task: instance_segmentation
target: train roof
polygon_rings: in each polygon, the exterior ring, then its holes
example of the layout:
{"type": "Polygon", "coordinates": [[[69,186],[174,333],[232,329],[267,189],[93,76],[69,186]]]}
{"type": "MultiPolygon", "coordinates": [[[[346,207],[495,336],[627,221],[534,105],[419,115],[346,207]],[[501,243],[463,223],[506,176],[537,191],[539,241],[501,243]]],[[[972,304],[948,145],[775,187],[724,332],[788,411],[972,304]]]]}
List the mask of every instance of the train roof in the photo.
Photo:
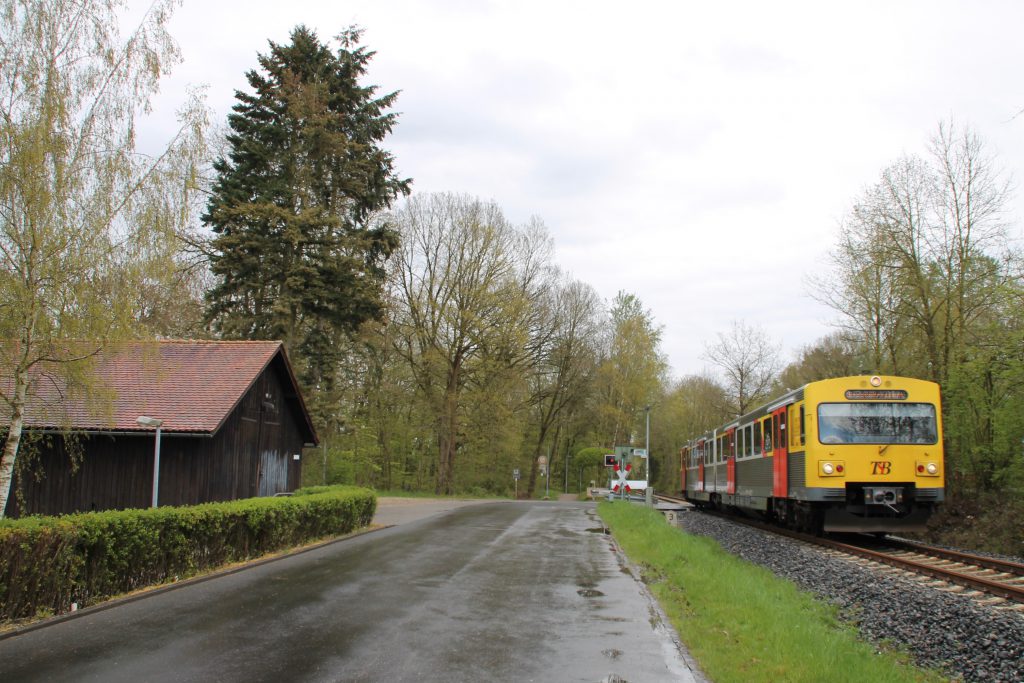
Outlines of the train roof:
{"type": "Polygon", "coordinates": [[[738,416],[724,425],[695,436],[690,441],[698,441],[713,438],[716,432],[723,432],[766,416],[781,407],[803,400],[807,389],[813,387],[841,384],[855,384],[867,387],[876,386],[872,380],[877,377],[880,385],[890,386],[893,382],[902,383],[919,383],[937,386],[934,382],[915,378],[891,375],[854,375],[844,377],[828,378],[807,383],[796,389],[788,390],[780,396],[742,415],[738,416]]]}

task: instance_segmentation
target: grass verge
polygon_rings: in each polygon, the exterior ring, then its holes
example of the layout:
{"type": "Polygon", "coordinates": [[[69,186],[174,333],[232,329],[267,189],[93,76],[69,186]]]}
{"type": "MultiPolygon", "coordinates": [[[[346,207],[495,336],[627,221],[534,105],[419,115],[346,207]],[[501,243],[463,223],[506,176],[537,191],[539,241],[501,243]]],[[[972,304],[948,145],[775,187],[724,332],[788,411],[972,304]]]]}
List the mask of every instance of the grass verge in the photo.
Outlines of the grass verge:
{"type": "Polygon", "coordinates": [[[644,580],[701,668],[714,683],[795,682],[927,682],[948,680],[937,673],[913,667],[904,653],[879,648],[858,638],[857,630],[839,620],[836,609],[819,601],[769,571],[728,554],[711,539],[689,535],[671,527],[659,512],[637,505],[602,502],[598,510],[626,555],[642,570],[644,580]]]}

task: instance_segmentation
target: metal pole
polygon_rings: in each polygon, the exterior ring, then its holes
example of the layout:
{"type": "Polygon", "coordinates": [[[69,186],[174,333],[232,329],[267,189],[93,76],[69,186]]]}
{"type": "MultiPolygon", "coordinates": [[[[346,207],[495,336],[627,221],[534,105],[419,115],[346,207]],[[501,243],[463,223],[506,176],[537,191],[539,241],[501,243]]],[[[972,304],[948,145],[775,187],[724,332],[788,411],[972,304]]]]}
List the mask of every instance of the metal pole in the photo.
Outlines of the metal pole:
{"type": "Polygon", "coordinates": [[[157,425],[156,430],[155,438],[154,467],[152,493],[152,507],[158,507],[159,473],[160,465],[160,453],[161,431],[161,427],[157,425]]]}
{"type": "MultiPolygon", "coordinates": [[[[564,454],[564,493],[568,494],[568,456],[569,446],[567,442],[564,454]]],[[[1021,441],[1024,443],[1024,440],[1021,441]]]]}
{"type": "Polygon", "coordinates": [[[326,436],[322,445],[322,486],[327,484],[326,478],[327,470],[327,459],[326,440],[326,436]]]}
{"type": "Polygon", "coordinates": [[[645,478],[648,483],[648,487],[650,484],[650,458],[651,456],[649,448],[649,436],[650,410],[651,406],[645,406],[646,420],[645,445],[645,451],[646,455],[645,460],[645,478]]]}
{"type": "Polygon", "coordinates": [[[551,468],[551,456],[554,448],[549,448],[548,463],[545,467],[546,477],[545,475],[546,491],[546,497],[550,499],[550,490],[551,468]]]}

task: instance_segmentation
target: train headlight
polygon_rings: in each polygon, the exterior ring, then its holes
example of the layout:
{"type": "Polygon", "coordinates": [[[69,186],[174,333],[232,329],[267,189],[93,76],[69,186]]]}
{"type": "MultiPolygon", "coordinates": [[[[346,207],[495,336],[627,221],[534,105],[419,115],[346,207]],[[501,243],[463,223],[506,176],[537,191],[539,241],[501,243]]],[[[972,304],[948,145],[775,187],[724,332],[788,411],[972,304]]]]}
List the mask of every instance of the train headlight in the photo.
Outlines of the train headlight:
{"type": "Polygon", "coordinates": [[[940,475],[940,469],[938,463],[934,462],[924,462],[918,461],[915,468],[918,476],[930,476],[935,477],[940,475]]]}
{"type": "Polygon", "coordinates": [[[828,477],[839,477],[844,476],[845,468],[844,463],[840,461],[819,461],[819,476],[828,477]]]}
{"type": "Polygon", "coordinates": [[[938,472],[938,466],[934,463],[930,463],[926,467],[926,471],[930,474],[935,476],[938,472]]]}

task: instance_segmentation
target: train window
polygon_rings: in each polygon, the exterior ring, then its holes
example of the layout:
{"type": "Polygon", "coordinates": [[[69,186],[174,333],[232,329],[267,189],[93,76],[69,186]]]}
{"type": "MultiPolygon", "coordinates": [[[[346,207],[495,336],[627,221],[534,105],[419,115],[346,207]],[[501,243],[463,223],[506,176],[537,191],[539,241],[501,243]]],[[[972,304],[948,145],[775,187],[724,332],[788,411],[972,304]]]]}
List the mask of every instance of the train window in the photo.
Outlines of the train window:
{"type": "Polygon", "coordinates": [[[919,403],[914,404],[873,402],[857,403],[821,404],[818,408],[818,424],[819,440],[826,444],[859,443],[934,444],[938,442],[937,431],[936,410],[934,405],[919,403]]]}
{"type": "Polygon", "coordinates": [[[744,430],[746,434],[745,443],[744,455],[748,456],[752,455],[753,451],[752,446],[752,439],[753,437],[752,426],[748,425],[744,430]]]}
{"type": "Polygon", "coordinates": [[[768,453],[773,451],[773,444],[774,422],[773,417],[769,417],[764,420],[763,439],[763,444],[764,452],[768,453]]]}
{"type": "Polygon", "coordinates": [[[737,448],[736,453],[737,457],[741,457],[744,455],[746,442],[746,429],[739,429],[737,433],[737,448]]]}
{"type": "Polygon", "coordinates": [[[806,441],[805,414],[805,405],[802,403],[799,407],[799,441],[800,445],[805,445],[806,441]]]}
{"type": "Polygon", "coordinates": [[[762,429],[760,421],[756,421],[752,426],[754,439],[753,444],[753,455],[760,455],[762,451],[762,429]]]}

